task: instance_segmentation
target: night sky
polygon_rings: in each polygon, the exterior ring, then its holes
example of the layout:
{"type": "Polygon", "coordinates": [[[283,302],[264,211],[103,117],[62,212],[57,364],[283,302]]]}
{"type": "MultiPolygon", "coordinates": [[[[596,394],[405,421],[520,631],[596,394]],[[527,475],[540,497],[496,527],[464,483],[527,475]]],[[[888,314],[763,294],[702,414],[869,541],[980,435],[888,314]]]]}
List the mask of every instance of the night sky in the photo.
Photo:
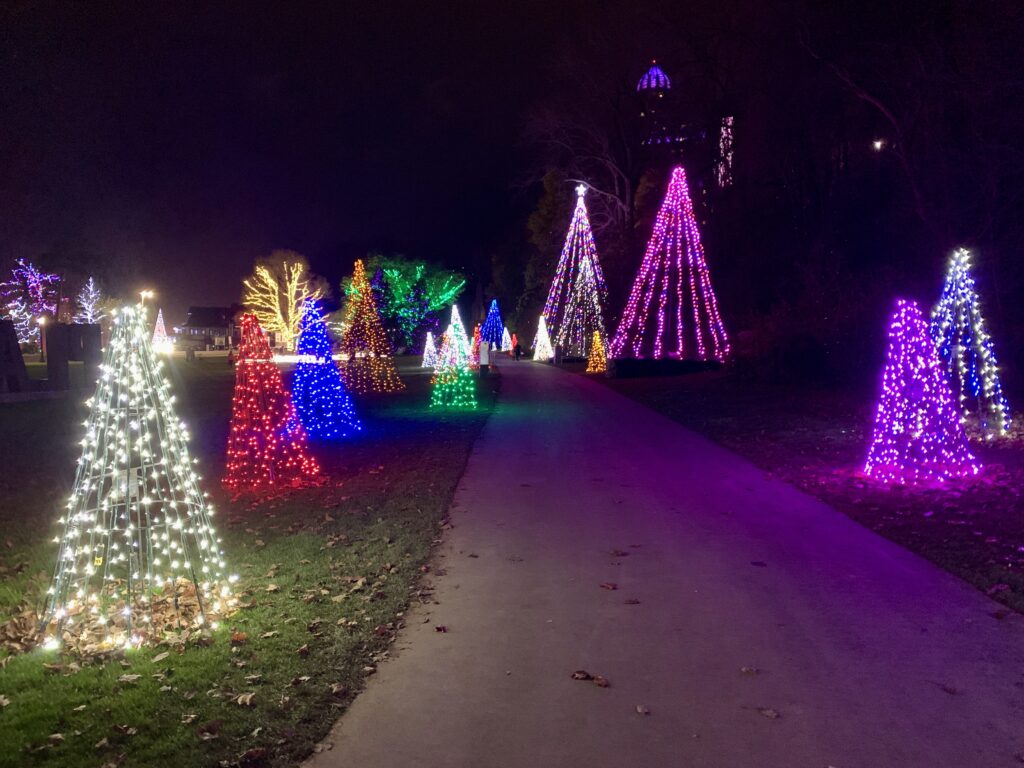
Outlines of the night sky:
{"type": "Polygon", "coordinates": [[[256,258],[280,247],[306,253],[316,271],[335,281],[350,271],[352,260],[375,248],[433,259],[477,273],[486,281],[487,251],[521,224],[533,201],[520,184],[523,120],[532,103],[569,84],[551,79],[548,70],[587,15],[570,3],[462,3],[458,12],[420,3],[311,4],[301,15],[288,10],[294,4],[236,4],[212,8],[176,3],[124,4],[24,3],[1,10],[0,137],[0,259],[83,253],[128,260],[142,282],[157,288],[175,323],[189,304],[227,304],[240,298],[240,281],[256,258]]]}

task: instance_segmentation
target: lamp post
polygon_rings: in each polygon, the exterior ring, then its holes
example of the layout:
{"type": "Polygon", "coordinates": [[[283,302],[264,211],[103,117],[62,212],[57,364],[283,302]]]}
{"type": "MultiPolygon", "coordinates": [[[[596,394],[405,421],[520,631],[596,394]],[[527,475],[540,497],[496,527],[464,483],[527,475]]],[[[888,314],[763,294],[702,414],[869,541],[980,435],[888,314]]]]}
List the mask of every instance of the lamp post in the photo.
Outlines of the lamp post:
{"type": "Polygon", "coordinates": [[[36,320],[39,327],[40,339],[40,356],[39,363],[46,363],[46,339],[45,328],[47,320],[46,316],[41,316],[36,320]]]}

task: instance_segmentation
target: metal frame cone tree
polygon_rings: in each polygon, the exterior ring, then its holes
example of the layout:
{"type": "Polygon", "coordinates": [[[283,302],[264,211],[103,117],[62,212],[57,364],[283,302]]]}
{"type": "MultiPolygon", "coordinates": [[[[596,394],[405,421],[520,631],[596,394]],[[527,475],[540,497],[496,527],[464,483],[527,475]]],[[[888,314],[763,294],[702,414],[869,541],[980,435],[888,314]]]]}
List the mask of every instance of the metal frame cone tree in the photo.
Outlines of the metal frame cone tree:
{"type": "Polygon", "coordinates": [[[466,360],[459,349],[460,342],[451,331],[451,325],[449,331],[445,333],[438,356],[437,366],[431,381],[433,387],[430,408],[450,410],[476,409],[477,405],[476,392],[476,377],[470,370],[466,360]]]}
{"type": "Polygon", "coordinates": [[[605,333],[602,306],[608,292],[598,257],[584,198],[587,187],[582,184],[576,187],[578,198],[543,311],[553,343],[562,347],[566,354],[573,357],[585,357],[594,331],[599,331],[603,337],[605,333]]]}
{"type": "Polygon", "coordinates": [[[58,556],[40,628],[50,648],[65,643],[84,654],[133,645],[215,625],[216,620],[230,612],[235,604],[220,543],[211,521],[214,512],[199,484],[200,478],[188,449],[188,430],[175,414],[173,397],[160,359],[153,352],[145,310],[140,304],[114,313],[113,330],[94,395],[87,402],[89,410],[73,488],[63,517],[58,556]]]}
{"type": "Polygon", "coordinates": [[[351,285],[351,297],[347,317],[347,327],[340,346],[342,351],[349,355],[343,374],[349,390],[358,393],[381,393],[402,391],[405,387],[398,375],[391,354],[391,350],[362,260],[356,260],[351,285]]]}
{"type": "Polygon", "coordinates": [[[504,327],[497,300],[492,298],[487,315],[480,331],[482,340],[496,347],[501,345],[504,329],[504,327]]]}
{"type": "Polygon", "coordinates": [[[284,387],[281,372],[274,363],[266,337],[255,315],[247,312],[240,320],[241,333],[227,454],[227,468],[223,484],[234,491],[298,485],[316,478],[320,471],[317,461],[309,454],[307,434],[300,421],[288,390],[284,387]]]}
{"type": "Polygon", "coordinates": [[[426,335],[421,367],[428,368],[432,368],[436,367],[438,360],[438,351],[436,347],[432,332],[428,331],[426,335]]]}
{"type": "Polygon", "coordinates": [[[672,172],[668,188],[617,330],[610,344],[610,356],[614,358],[668,358],[724,361],[731,349],[720,317],[690,196],[685,171],[682,166],[676,166],[672,172]]]}
{"type": "Polygon", "coordinates": [[[451,314],[451,320],[448,332],[452,337],[454,342],[457,342],[457,346],[453,348],[467,363],[472,350],[472,346],[470,342],[456,304],[452,305],[451,314]]]}
{"type": "Polygon", "coordinates": [[[943,292],[932,313],[931,331],[941,359],[947,367],[965,424],[969,424],[971,414],[977,412],[979,433],[988,438],[1007,435],[1010,424],[1009,407],[1003,394],[997,362],[981,311],[971,271],[970,252],[961,248],[954,252],[950,260],[943,292]]]}
{"type": "Polygon", "coordinates": [[[511,352],[513,348],[512,338],[506,325],[503,329],[500,351],[505,352],[511,352]]]}
{"type": "Polygon", "coordinates": [[[317,299],[307,299],[304,303],[297,343],[298,362],[292,380],[292,400],[301,421],[309,436],[328,440],[345,438],[362,430],[362,426],[333,357],[330,336],[317,299]]]}
{"type": "Polygon", "coordinates": [[[172,346],[167,333],[162,313],[162,309],[158,309],[158,312],[152,337],[152,344],[154,351],[158,354],[169,354],[172,350],[172,346]]]}
{"type": "Polygon", "coordinates": [[[928,326],[916,302],[899,299],[889,326],[887,359],[875,418],[873,434],[864,470],[867,475],[882,482],[910,485],[933,482],[976,474],[980,468],[969,448],[945,373],[939,360],[936,348],[929,336],[928,326]]]}

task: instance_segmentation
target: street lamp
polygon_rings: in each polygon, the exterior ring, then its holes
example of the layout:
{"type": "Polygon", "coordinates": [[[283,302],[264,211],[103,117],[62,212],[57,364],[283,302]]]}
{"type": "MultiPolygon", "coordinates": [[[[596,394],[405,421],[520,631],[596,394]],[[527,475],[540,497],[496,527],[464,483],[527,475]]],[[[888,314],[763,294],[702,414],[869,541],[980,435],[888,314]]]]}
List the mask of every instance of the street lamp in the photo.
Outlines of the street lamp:
{"type": "Polygon", "coordinates": [[[140,291],[140,303],[144,304],[146,300],[152,298],[155,294],[154,290],[147,289],[140,291]]]}
{"type": "Polygon", "coordinates": [[[46,316],[41,316],[36,320],[39,327],[40,339],[40,363],[46,363],[46,342],[45,327],[47,320],[46,316]]]}

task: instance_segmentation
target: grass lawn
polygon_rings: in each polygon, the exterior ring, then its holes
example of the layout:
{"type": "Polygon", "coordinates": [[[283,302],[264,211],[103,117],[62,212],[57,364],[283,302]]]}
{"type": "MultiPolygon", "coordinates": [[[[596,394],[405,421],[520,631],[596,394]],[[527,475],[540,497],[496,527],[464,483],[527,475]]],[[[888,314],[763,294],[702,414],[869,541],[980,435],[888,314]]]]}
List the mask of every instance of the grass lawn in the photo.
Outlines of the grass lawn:
{"type": "MultiPolygon", "coordinates": [[[[411,600],[430,598],[421,577],[472,445],[493,403],[498,380],[495,376],[480,385],[480,411],[440,416],[428,410],[429,380],[408,358],[399,365],[409,389],[400,395],[359,398],[357,408],[366,428],[357,440],[331,445],[313,444],[329,483],[273,499],[229,498],[220,489],[234,372],[220,361],[172,362],[171,373],[182,414],[193,435],[192,444],[217,510],[215,519],[231,571],[239,574],[242,609],[224,623],[208,647],[134,649],[102,664],[40,651],[0,658],[0,766],[122,766],[291,765],[307,756],[386,655],[411,600]]],[[[84,410],[78,397],[0,405],[0,526],[0,617],[14,615],[24,603],[35,605],[50,579],[60,505],[70,490],[84,410]]]]}
{"type": "MultiPolygon", "coordinates": [[[[873,423],[874,393],[842,393],[793,387],[775,387],[738,379],[726,372],[686,376],[640,379],[600,379],[614,389],[661,412],[703,434],[872,529],[968,581],[1011,608],[1024,613],[1024,502],[1019,498],[1024,485],[1024,439],[1019,431],[1015,440],[974,447],[986,466],[981,477],[926,490],[881,486],[860,475],[873,423]]],[[[1000,619],[1006,612],[993,613],[1000,619]]]]}

